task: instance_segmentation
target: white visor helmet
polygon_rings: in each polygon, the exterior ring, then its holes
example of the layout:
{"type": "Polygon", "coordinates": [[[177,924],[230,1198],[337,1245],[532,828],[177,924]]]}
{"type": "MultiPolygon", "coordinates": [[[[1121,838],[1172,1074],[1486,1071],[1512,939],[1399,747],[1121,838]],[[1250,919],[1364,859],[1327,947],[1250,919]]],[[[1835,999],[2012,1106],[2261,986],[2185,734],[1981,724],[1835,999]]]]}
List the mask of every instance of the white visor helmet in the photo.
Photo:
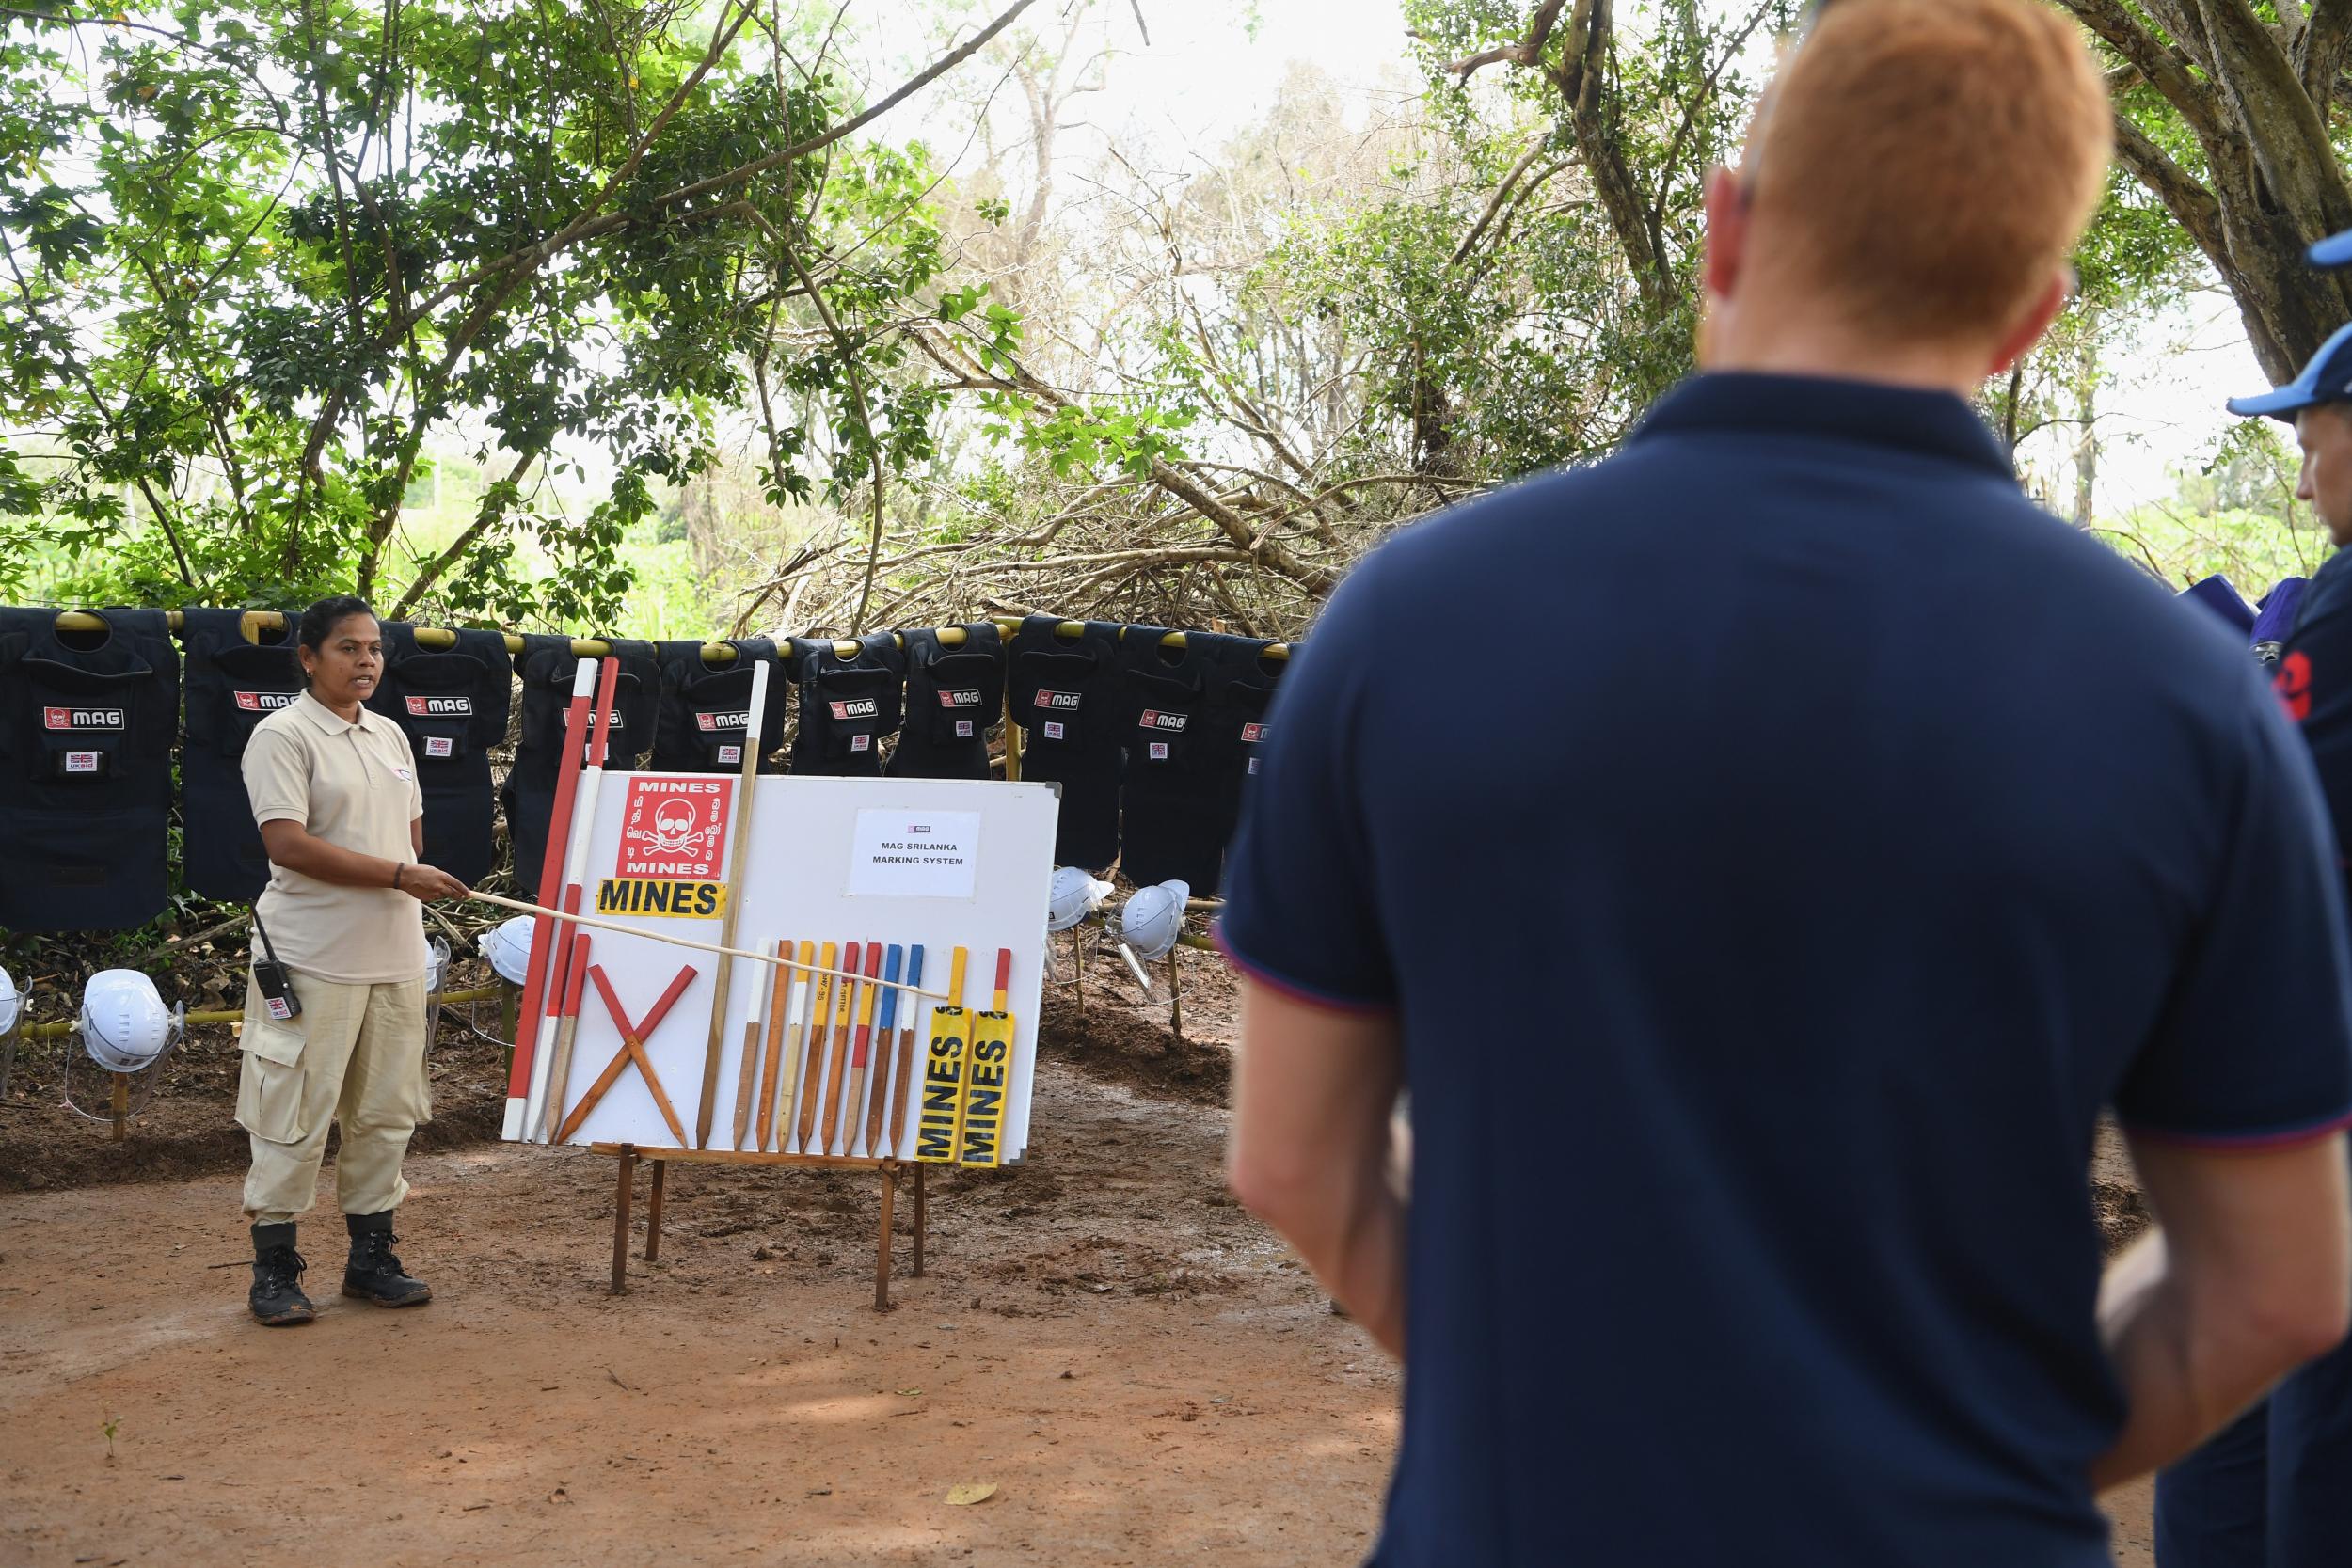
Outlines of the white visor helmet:
{"type": "Polygon", "coordinates": [[[437,995],[441,990],[446,968],[451,957],[451,951],[446,941],[436,937],[430,942],[428,951],[427,990],[428,996],[437,995]]]}
{"type": "Polygon", "coordinates": [[[484,934],[478,943],[482,955],[501,977],[515,985],[523,985],[527,978],[536,916],[516,915],[484,934]]]}
{"type": "Polygon", "coordinates": [[[21,1011],[21,996],[11,977],[5,969],[0,969],[0,1037],[6,1037],[16,1026],[21,1011]]]}
{"type": "Polygon", "coordinates": [[[1190,887],[1179,879],[1138,889],[1126,902],[1120,912],[1120,938],[1139,958],[1148,960],[1162,958],[1173,949],[1182,934],[1190,887]]]}
{"type": "Polygon", "coordinates": [[[136,1072],[152,1063],[169,1044],[176,1026],[175,1014],[165,1007],[151,978],[136,971],[112,968],[93,975],[85,990],[78,1022],[86,1052],[98,1065],[112,1072],[136,1072]]]}
{"type": "Polygon", "coordinates": [[[1049,932],[1062,931],[1077,926],[1095,911],[1113,891],[1111,884],[1095,879],[1081,868],[1064,865],[1054,872],[1049,898],[1047,928],[1049,932]]]}

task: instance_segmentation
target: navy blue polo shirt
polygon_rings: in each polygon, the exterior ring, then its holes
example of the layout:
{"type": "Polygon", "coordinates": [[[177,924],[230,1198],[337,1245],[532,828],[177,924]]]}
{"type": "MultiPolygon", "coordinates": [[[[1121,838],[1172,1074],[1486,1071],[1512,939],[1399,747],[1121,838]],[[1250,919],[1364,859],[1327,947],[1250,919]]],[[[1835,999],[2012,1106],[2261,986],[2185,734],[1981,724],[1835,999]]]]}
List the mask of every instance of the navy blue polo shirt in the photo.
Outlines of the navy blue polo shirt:
{"type": "Polygon", "coordinates": [[[2103,1105],[2146,1134],[2226,1143],[2318,1136],[2352,1109],[2352,1031],[2342,894],[2313,768],[2243,641],[2022,498],[2000,447],[1959,399],[1831,380],[1702,376],[1663,400],[1617,457],[1517,485],[1408,531],[1372,555],[1340,588],[1277,697],[1267,754],[1237,845],[1222,936],[1240,967],[1312,1003],[1397,1015],[1415,1123],[1404,1433],[1376,1563],[2105,1568],[2106,1531],[2086,1480],[2122,1416],[2092,1316],[2102,1254],[2085,1172],[2103,1105]]]}
{"type": "Polygon", "coordinates": [[[2277,692],[2297,722],[2312,755],[2333,811],[2340,843],[2352,842],[2352,551],[2338,551],[2319,567],[2302,592],[2294,626],[2273,669],[2277,692]]]}

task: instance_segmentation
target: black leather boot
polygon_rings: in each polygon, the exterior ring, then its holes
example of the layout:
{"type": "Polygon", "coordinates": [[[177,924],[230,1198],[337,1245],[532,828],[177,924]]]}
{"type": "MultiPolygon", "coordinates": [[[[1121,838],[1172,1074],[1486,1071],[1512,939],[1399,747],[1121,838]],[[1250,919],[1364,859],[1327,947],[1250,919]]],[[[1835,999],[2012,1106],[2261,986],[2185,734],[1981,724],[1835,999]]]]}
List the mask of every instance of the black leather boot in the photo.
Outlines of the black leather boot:
{"type": "Polygon", "coordinates": [[[392,1249],[397,1240],[391,1229],[393,1210],[372,1215],[345,1215],[352,1243],[342,1285],[343,1296],[373,1301],[380,1307],[396,1307],[421,1305],[431,1299],[431,1289],[425,1283],[406,1275],[392,1249]]]}
{"type": "Polygon", "coordinates": [[[248,1296],[249,1310],[256,1321],[270,1327],[309,1323],[314,1320],[314,1309],[298,1284],[307,1263],[294,1249],[296,1227],[292,1222],[250,1227],[255,1252],[252,1285],[248,1296]]]}

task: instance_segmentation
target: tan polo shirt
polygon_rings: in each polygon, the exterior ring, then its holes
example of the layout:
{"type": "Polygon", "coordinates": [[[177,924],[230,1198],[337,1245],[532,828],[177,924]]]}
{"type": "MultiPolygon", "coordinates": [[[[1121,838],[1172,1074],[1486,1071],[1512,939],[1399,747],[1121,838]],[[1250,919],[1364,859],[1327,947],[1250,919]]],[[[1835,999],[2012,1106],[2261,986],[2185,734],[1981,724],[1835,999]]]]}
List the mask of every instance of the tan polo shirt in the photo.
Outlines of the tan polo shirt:
{"type": "MultiPolygon", "coordinates": [[[[244,751],[242,770],[255,821],[299,821],[310,834],[342,848],[412,863],[411,823],[423,814],[422,795],[409,741],[394,722],[363,707],[358,723],[350,723],[308,693],[258,723],[244,751]]],[[[347,985],[406,981],[423,974],[428,965],[421,903],[403,891],[328,884],[273,863],[271,879],[256,903],[279,961],[309,975],[347,985]]]]}

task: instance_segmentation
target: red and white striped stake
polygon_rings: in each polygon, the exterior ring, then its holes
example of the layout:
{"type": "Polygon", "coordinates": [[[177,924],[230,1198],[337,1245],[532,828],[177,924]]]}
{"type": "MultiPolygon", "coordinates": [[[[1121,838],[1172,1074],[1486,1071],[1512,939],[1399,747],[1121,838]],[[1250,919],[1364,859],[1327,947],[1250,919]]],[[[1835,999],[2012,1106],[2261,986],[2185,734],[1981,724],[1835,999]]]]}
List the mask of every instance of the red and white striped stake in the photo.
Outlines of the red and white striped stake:
{"type": "MultiPolygon", "coordinates": [[[[564,724],[564,752],[558,775],[538,889],[539,904],[553,905],[560,892],[578,784],[590,717],[589,708],[599,660],[582,659],[578,662],[564,724]]],[[[527,1106],[532,1094],[538,1032],[547,996],[550,949],[558,945],[553,918],[541,914],[533,925],[502,1126],[504,1139],[520,1140],[525,1134],[527,1106]]]]}
{"type": "MultiPolygon", "coordinates": [[[[567,827],[561,907],[565,913],[577,914],[580,909],[588,843],[595,830],[597,797],[607,758],[620,662],[615,657],[602,660],[597,675],[585,767],[581,769],[567,827]]],[[[548,1096],[548,1059],[534,1062],[529,1087],[525,1119],[526,1136],[545,1142],[549,1134],[541,1127],[548,1096]]],[[[550,947],[550,966],[543,1002],[544,1010],[551,1017],[560,1013],[571,943],[557,940],[550,947]]]]}

